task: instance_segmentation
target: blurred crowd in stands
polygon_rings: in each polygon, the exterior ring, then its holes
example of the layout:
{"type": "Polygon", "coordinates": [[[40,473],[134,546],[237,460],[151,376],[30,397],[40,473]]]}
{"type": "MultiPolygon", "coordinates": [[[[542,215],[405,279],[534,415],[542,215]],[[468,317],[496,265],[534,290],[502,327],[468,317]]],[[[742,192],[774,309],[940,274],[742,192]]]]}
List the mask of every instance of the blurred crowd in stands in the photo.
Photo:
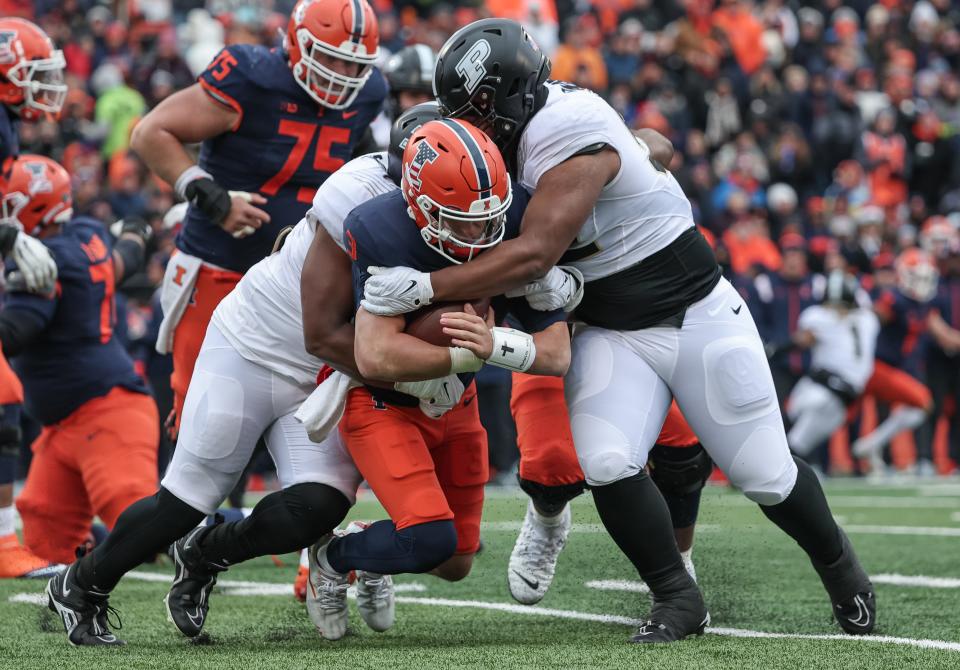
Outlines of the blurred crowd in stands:
{"type": "MultiPolygon", "coordinates": [[[[728,276],[743,290],[765,339],[775,343],[788,339],[802,308],[817,301],[817,278],[824,270],[847,266],[868,289],[897,282],[892,272],[897,254],[913,246],[931,246],[931,231],[937,231],[941,294],[958,302],[949,319],[960,328],[960,269],[954,261],[960,224],[960,4],[954,0],[755,0],[501,0],[450,2],[427,0],[371,0],[379,16],[384,59],[406,44],[424,43],[437,50],[457,27],[488,14],[520,19],[553,61],[553,76],[603,94],[631,126],[652,128],[670,137],[677,151],[670,167],[690,199],[697,222],[711,236],[728,276]]],[[[145,276],[127,288],[127,341],[153,383],[165,416],[167,363],[153,353],[151,335],[158,322],[153,295],[172,247],[178,217],[165,215],[174,203],[174,194],[127,149],[131,128],[147,109],[190,83],[225,43],[252,42],[279,46],[293,0],[133,0],[109,2],[86,0],[0,0],[0,12],[36,20],[65,52],[69,92],[61,121],[22,126],[22,150],[56,158],[73,174],[76,210],[108,221],[139,215],[151,221],[160,239],[145,276]]],[[[931,365],[947,371],[937,408],[960,415],[960,362],[921,333],[903,340],[906,369],[923,381],[931,365]]],[[[910,444],[895,446],[892,461],[902,469],[918,459],[950,472],[949,442],[960,443],[960,428],[946,438],[933,419],[910,444]]],[[[804,357],[789,351],[771,360],[781,397],[803,370],[804,357]]],[[[839,437],[823,458],[824,468],[838,473],[856,470],[839,437]]],[[[492,448],[495,468],[509,472],[514,457],[508,448],[492,448]]],[[[496,443],[510,443],[509,426],[492,426],[496,443]]]]}

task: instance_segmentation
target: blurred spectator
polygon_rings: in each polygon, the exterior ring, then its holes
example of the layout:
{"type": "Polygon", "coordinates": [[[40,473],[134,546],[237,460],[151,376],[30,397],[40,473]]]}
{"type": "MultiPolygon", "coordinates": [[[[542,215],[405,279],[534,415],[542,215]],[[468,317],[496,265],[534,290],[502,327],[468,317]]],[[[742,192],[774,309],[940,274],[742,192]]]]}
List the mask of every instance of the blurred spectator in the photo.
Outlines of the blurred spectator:
{"type": "Polygon", "coordinates": [[[606,90],[608,77],[602,54],[591,42],[600,34],[595,21],[589,14],[571,20],[567,27],[563,41],[557,49],[553,61],[552,76],[558,79],[572,82],[584,87],[599,90],[606,90]]]}
{"type": "Polygon", "coordinates": [[[111,63],[105,63],[94,72],[91,84],[98,98],[96,105],[95,118],[97,122],[108,127],[107,136],[102,149],[104,156],[111,157],[115,152],[128,146],[130,135],[133,125],[146,111],[146,104],[141,94],[126,84],[120,68],[111,63]]]}

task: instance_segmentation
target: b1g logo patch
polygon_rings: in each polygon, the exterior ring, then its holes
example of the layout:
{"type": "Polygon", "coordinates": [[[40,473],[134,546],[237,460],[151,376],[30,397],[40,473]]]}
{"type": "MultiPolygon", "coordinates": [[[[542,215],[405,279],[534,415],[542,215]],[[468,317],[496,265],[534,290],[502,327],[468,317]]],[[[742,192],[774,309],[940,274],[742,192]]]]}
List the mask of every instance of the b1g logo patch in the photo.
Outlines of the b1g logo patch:
{"type": "Polygon", "coordinates": [[[17,57],[13,49],[13,44],[17,34],[17,31],[8,30],[4,31],[0,31],[0,64],[10,64],[17,61],[17,57]]]}
{"type": "Polygon", "coordinates": [[[472,93],[487,73],[485,62],[491,52],[491,47],[487,39],[481,39],[474,43],[457,64],[455,70],[463,79],[468,92],[472,93]]]}
{"type": "Polygon", "coordinates": [[[414,157],[407,169],[406,178],[407,183],[416,190],[420,189],[422,185],[420,174],[425,165],[434,162],[439,156],[438,152],[424,139],[420,144],[414,157]]]}

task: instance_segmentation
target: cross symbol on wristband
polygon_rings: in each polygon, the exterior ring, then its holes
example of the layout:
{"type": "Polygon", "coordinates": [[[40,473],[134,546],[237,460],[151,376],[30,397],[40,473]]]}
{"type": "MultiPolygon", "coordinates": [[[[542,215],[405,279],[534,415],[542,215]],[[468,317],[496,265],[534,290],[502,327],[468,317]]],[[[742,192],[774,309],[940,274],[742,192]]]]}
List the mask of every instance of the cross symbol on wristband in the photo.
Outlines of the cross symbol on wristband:
{"type": "Polygon", "coordinates": [[[501,348],[502,356],[505,357],[510,353],[512,353],[516,350],[512,347],[509,347],[507,344],[503,344],[501,348]]]}

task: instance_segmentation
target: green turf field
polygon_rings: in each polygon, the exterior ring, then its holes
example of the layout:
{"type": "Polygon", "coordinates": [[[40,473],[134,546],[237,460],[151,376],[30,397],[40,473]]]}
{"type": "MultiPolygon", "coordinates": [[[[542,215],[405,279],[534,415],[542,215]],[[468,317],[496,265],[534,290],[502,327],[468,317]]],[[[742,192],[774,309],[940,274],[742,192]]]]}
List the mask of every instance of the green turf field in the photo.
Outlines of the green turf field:
{"type": "MultiPolygon", "coordinates": [[[[517,491],[491,490],[484,516],[483,548],[468,579],[451,585],[425,575],[398,578],[397,626],[383,635],[367,630],[355,612],[351,612],[351,635],[336,643],[318,638],[302,605],[293,600],[289,586],[295,572],[296,556],[282,557],[286,567],[278,568],[267,558],[229,570],[214,596],[204,645],[187,643],[166,620],[162,603],[169,566],[147,566],[120,584],[111,601],[123,618],[122,636],[129,644],[123,649],[73,649],[67,645],[59,620],[38,603],[43,584],[25,581],[0,582],[0,668],[52,670],[74,666],[102,668],[307,668],[482,667],[751,668],[960,668],[960,482],[878,486],[845,481],[828,484],[829,497],[877,585],[879,609],[878,635],[886,641],[856,641],[837,634],[824,593],[805,556],[752,505],[735,493],[711,486],[705,495],[694,559],[713,619],[713,633],[677,644],[654,647],[627,644],[631,621],[646,613],[647,595],[619,589],[635,587],[636,575],[600,527],[590,499],[582,496],[574,505],[574,526],[551,591],[537,608],[515,605],[507,590],[505,568],[526,503],[517,491]]],[[[382,518],[378,504],[368,499],[357,505],[352,518],[382,518]]]]}

